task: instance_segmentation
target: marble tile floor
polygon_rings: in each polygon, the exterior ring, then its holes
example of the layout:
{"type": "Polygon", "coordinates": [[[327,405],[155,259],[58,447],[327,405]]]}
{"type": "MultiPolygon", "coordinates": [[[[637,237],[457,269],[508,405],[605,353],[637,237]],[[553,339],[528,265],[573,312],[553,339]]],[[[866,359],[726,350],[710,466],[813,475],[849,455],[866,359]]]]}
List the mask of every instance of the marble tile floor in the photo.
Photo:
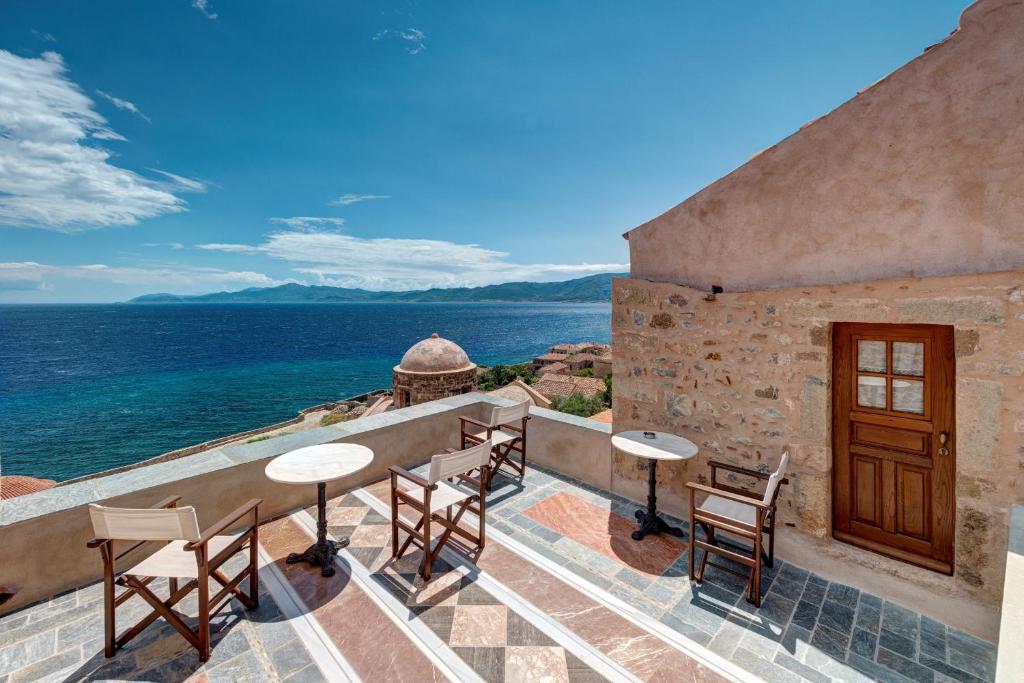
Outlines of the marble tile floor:
{"type": "MultiPolygon", "coordinates": [[[[454,548],[434,565],[435,578],[425,585],[417,576],[418,550],[397,561],[391,561],[387,481],[330,500],[328,521],[332,536],[349,536],[352,544],[339,555],[335,577],[324,579],[315,568],[283,563],[287,553],[310,544],[315,525],[308,509],[266,524],[261,528],[261,606],[251,612],[233,603],[215,619],[213,657],[205,666],[182,638],[159,620],[109,661],[102,655],[102,595],[97,583],[0,617],[0,682],[107,680],[184,681],[443,681],[751,680],[800,681],[992,681],[994,674],[994,646],[900,606],[780,561],[764,577],[765,599],[758,610],[742,599],[742,580],[710,567],[703,585],[690,584],[686,570],[687,538],[650,537],[639,544],[629,538],[637,504],[553,472],[532,467],[524,480],[500,475],[488,499],[488,545],[479,557],[467,558],[454,548]]],[[[121,626],[132,623],[149,609],[136,597],[122,607],[121,626]]],[[[184,614],[194,614],[194,600],[183,604],[184,614]]]]}

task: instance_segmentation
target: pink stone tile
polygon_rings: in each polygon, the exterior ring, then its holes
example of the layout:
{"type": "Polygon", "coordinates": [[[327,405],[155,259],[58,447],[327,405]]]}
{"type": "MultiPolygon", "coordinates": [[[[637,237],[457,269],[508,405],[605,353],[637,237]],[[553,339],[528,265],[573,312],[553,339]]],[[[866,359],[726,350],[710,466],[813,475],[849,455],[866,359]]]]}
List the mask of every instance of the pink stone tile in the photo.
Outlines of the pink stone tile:
{"type": "Polygon", "coordinates": [[[350,536],[350,547],[374,547],[378,548],[390,545],[390,537],[391,529],[390,525],[376,525],[369,524],[360,526],[353,531],[350,536]]]}
{"type": "Polygon", "coordinates": [[[450,643],[451,647],[500,647],[505,645],[507,630],[507,608],[502,605],[466,605],[456,607],[454,611],[450,643]]]}
{"type": "Polygon", "coordinates": [[[361,523],[369,511],[369,507],[337,507],[327,513],[327,518],[328,524],[334,526],[340,526],[357,525],[361,523]]]}
{"type": "Polygon", "coordinates": [[[505,652],[505,680],[520,682],[568,683],[569,677],[564,648],[558,647],[521,646],[509,646],[505,652]]]}
{"type": "Polygon", "coordinates": [[[686,544],[671,536],[661,535],[646,536],[642,541],[634,541],[630,536],[637,526],[635,522],[565,492],[559,492],[525,510],[523,514],[550,529],[612,559],[643,573],[653,576],[660,576],[686,549],[686,544]]]}

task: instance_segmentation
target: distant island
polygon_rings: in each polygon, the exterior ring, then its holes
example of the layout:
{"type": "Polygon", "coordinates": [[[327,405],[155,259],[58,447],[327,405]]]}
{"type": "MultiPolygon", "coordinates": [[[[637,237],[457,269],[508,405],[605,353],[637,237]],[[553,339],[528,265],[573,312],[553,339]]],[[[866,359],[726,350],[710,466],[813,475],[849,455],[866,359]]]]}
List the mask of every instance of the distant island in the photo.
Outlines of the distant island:
{"type": "Polygon", "coordinates": [[[481,302],[504,303],[529,302],[570,303],[611,302],[611,280],[616,277],[628,277],[628,273],[604,273],[558,282],[514,282],[470,288],[438,288],[414,291],[373,291],[353,288],[292,284],[266,288],[249,288],[234,292],[219,292],[200,295],[179,295],[163,293],[139,296],[127,302],[134,304],[187,303],[408,303],[435,302],[481,302]]]}

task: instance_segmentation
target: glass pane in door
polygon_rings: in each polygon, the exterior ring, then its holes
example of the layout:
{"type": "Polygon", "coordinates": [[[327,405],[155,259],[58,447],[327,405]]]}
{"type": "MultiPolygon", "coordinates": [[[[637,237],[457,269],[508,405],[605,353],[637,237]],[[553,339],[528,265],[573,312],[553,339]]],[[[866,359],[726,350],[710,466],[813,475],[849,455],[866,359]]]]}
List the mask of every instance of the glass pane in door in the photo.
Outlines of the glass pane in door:
{"type": "Polygon", "coordinates": [[[886,341],[868,341],[862,340],[857,342],[858,366],[858,370],[862,372],[886,372],[887,367],[886,360],[886,341]]]}
{"type": "Polygon", "coordinates": [[[893,342],[893,373],[903,375],[924,376],[924,343],[918,342],[893,342]]]}
{"type": "Polygon", "coordinates": [[[924,381],[909,380],[893,379],[893,410],[903,412],[918,414],[924,414],[924,381]]]}
{"type": "Polygon", "coordinates": [[[858,375],[857,380],[857,404],[864,407],[884,409],[887,407],[886,386],[886,379],[879,377],[858,375]]]}

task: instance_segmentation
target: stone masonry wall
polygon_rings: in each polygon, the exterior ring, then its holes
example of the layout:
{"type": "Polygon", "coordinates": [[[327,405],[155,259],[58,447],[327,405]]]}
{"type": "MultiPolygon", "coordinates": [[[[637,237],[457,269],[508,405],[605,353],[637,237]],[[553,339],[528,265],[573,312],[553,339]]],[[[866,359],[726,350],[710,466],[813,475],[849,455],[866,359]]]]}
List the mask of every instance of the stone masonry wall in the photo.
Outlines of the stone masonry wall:
{"type": "Polygon", "coordinates": [[[402,390],[410,390],[410,405],[415,405],[426,402],[458,395],[475,389],[477,371],[475,366],[466,370],[451,372],[427,373],[418,373],[402,372],[398,370],[393,370],[393,394],[395,398],[397,407],[405,407],[402,401],[402,390]]]}
{"type": "MultiPolygon", "coordinates": [[[[615,431],[651,427],[681,434],[701,446],[700,456],[686,463],[660,468],[659,498],[669,509],[686,510],[686,480],[706,480],[708,458],[764,469],[774,468],[784,447],[791,449],[790,484],[780,497],[780,521],[814,552],[834,555],[857,571],[882,572],[970,602],[981,601],[990,612],[1001,596],[1010,504],[1024,499],[1024,270],[980,275],[890,281],[722,294],[708,303],[703,292],[677,285],[627,279],[616,280],[613,289],[614,417],[615,431]],[[956,410],[957,514],[955,575],[947,578],[831,539],[831,322],[946,323],[956,328],[956,410]]],[[[641,493],[646,470],[634,459],[615,454],[613,477],[619,488],[641,493]]]]}

